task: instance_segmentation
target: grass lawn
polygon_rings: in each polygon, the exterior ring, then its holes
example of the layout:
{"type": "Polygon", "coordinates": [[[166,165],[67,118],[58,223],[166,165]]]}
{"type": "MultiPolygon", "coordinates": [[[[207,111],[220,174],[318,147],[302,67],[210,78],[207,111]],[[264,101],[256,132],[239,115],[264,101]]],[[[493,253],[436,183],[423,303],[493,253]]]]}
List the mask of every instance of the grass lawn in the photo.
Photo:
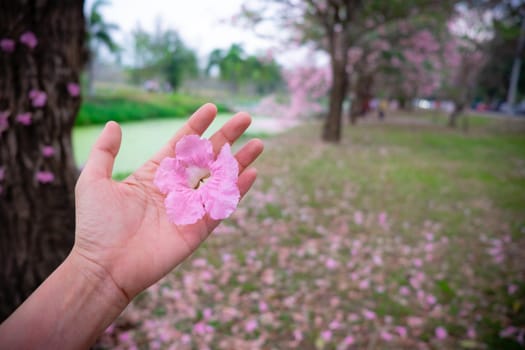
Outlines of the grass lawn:
{"type": "MultiPolygon", "coordinates": [[[[104,124],[110,120],[121,122],[125,122],[146,120],[154,118],[186,118],[204,103],[209,101],[202,98],[176,93],[148,93],[139,88],[130,86],[115,86],[107,85],[97,90],[97,95],[92,97],[85,96],[77,117],[75,121],[76,125],[91,125],[104,124]]],[[[224,113],[229,111],[225,105],[221,104],[217,104],[219,112],[224,113]]]]}
{"type": "Polygon", "coordinates": [[[143,348],[224,349],[520,349],[525,330],[525,126],[524,121],[471,118],[469,134],[441,127],[441,117],[399,116],[382,123],[366,120],[355,127],[346,127],[341,145],[326,145],[318,141],[320,124],[310,123],[266,140],[267,149],[257,164],[260,178],[237,212],[219,227],[216,232],[189,261],[139,296],[103,338],[101,344],[143,348]]]}

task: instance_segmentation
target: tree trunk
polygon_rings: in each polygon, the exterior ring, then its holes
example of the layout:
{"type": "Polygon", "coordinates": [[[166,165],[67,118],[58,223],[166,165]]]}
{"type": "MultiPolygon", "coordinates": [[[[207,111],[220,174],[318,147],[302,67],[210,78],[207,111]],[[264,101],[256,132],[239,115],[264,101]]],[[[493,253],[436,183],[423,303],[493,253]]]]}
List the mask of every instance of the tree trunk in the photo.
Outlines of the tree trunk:
{"type": "Polygon", "coordinates": [[[0,46],[0,281],[0,321],[6,318],[61,262],[71,249],[74,239],[74,187],[78,173],[72,153],[71,133],[75,117],[80,105],[80,100],[72,84],[78,84],[80,72],[87,57],[84,46],[85,32],[83,9],[83,0],[0,0],[0,39],[12,38],[14,47],[0,46]],[[36,37],[31,37],[27,32],[33,32],[36,37]]]}
{"type": "Polygon", "coordinates": [[[373,84],[373,76],[360,74],[355,85],[355,95],[356,93],[355,103],[352,104],[352,108],[350,116],[350,120],[352,124],[356,124],[358,118],[366,115],[369,111],[372,94],[371,92],[373,84]]]}
{"type": "Polygon", "coordinates": [[[452,128],[455,128],[457,125],[457,121],[464,108],[464,104],[462,103],[455,103],[454,109],[453,110],[450,114],[449,117],[448,126],[452,128]]]}
{"type": "Polygon", "coordinates": [[[329,142],[339,142],[341,137],[342,112],[344,99],[347,90],[348,78],[346,71],[346,60],[341,58],[332,58],[332,62],[331,66],[332,70],[332,86],[330,91],[329,114],[325,120],[322,137],[323,140],[329,142]]]}

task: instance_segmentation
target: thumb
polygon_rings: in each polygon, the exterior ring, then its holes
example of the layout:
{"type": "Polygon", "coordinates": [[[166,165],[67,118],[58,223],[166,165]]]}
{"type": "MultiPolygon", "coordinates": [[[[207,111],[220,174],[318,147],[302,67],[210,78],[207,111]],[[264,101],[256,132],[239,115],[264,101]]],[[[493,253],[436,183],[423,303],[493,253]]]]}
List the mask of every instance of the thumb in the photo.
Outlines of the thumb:
{"type": "Polygon", "coordinates": [[[89,157],[82,173],[83,176],[91,180],[106,179],[111,179],[114,162],[120,148],[122,135],[120,125],[113,121],[109,121],[105,126],[93,147],[90,153],[89,157]]]}

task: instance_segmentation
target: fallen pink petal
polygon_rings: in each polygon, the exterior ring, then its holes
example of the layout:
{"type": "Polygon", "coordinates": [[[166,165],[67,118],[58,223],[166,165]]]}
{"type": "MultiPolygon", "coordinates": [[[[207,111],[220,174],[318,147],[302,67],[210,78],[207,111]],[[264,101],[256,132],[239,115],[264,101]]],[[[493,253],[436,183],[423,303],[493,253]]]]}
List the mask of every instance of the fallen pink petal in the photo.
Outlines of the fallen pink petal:
{"type": "Polygon", "coordinates": [[[447,330],[445,328],[441,327],[437,327],[435,331],[435,335],[437,339],[442,340],[446,339],[448,335],[447,330]]]}

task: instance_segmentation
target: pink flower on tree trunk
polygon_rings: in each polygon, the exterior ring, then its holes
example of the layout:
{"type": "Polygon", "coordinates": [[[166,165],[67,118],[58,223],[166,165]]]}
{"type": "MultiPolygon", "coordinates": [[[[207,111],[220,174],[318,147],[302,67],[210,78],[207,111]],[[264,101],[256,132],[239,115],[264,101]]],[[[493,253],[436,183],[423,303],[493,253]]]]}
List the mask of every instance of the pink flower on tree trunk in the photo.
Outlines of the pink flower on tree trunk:
{"type": "Polygon", "coordinates": [[[25,32],[20,36],[19,41],[28,47],[32,49],[33,49],[37,46],[38,42],[38,41],[34,33],[30,31],[26,31],[28,32],[25,32]]]}
{"type": "Polygon", "coordinates": [[[47,158],[51,157],[55,154],[55,150],[53,146],[48,145],[44,145],[46,146],[43,146],[41,152],[43,156],[47,158]]]}
{"type": "Polygon", "coordinates": [[[154,182],[161,192],[166,195],[165,204],[167,215],[170,222],[179,225],[193,224],[203,217],[207,212],[213,220],[219,220],[228,217],[236,208],[240,198],[240,193],[237,186],[238,172],[238,164],[231,152],[230,144],[225,144],[217,156],[214,155],[211,142],[206,139],[201,139],[196,135],[190,135],[182,138],[175,146],[175,158],[168,157],[162,160],[155,176],[154,182]]]}
{"type": "Polygon", "coordinates": [[[78,97],[80,94],[80,86],[76,83],[71,82],[67,84],[67,90],[71,97],[78,97]]]}
{"type": "Polygon", "coordinates": [[[0,46],[1,50],[7,53],[12,53],[15,49],[15,41],[11,39],[7,38],[2,38],[0,41],[0,46]]]}
{"type": "Polygon", "coordinates": [[[20,124],[27,126],[31,124],[32,122],[32,114],[29,112],[25,112],[27,113],[22,113],[17,115],[16,117],[16,121],[20,124]]]}
{"type": "Polygon", "coordinates": [[[37,181],[43,184],[50,183],[54,181],[54,177],[55,178],[53,173],[48,171],[39,171],[36,173],[36,177],[37,181]]]}
{"type": "Polygon", "coordinates": [[[29,93],[29,97],[34,108],[35,107],[44,107],[47,101],[47,94],[43,91],[35,89],[32,89],[29,93]]]}

